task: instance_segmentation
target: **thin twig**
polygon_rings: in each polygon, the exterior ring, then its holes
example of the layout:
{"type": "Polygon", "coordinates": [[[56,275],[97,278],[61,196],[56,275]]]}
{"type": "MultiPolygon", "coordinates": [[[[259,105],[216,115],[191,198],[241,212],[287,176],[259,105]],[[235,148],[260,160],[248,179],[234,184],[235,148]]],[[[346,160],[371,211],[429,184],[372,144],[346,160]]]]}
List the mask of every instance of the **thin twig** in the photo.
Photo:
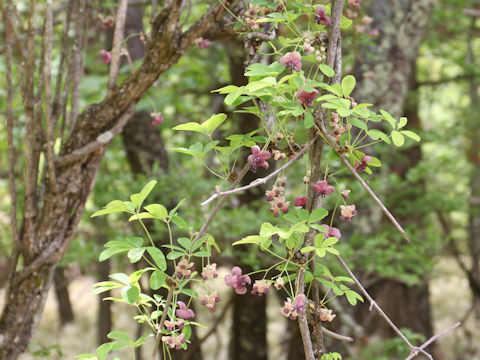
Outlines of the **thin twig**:
{"type": "Polygon", "coordinates": [[[354,339],[348,336],[345,336],[334,332],[323,327],[322,328],[322,333],[334,339],[341,341],[350,342],[354,342],[354,339]]]}
{"type": "Polygon", "coordinates": [[[126,18],[126,14],[128,5],[128,0],[120,0],[115,20],[115,26],[113,42],[112,51],[112,56],[110,65],[109,78],[109,85],[108,85],[110,92],[114,89],[116,85],[118,73],[120,65],[120,59],[126,18]]]}
{"type": "Polygon", "coordinates": [[[52,33],[53,29],[52,20],[52,5],[51,0],[47,0],[46,5],[44,41],[44,66],[43,70],[45,93],[45,101],[46,123],[47,130],[46,135],[46,155],[50,186],[53,192],[56,193],[57,189],[54,160],[54,153],[53,148],[54,144],[53,133],[54,132],[53,125],[51,101],[52,96],[51,81],[51,66],[52,44],[52,33]]]}
{"type": "Polygon", "coordinates": [[[215,193],[208,199],[201,203],[201,206],[205,206],[214,200],[222,196],[229,195],[247,190],[266,183],[269,180],[274,177],[287,168],[291,165],[303,155],[314,142],[318,137],[318,135],[310,142],[299,152],[294,157],[281,167],[276,170],[265,177],[256,179],[247,185],[234,189],[222,192],[215,193]]]}
{"type": "MultiPolygon", "coordinates": [[[[395,218],[386,207],[369,186],[364,179],[363,179],[349,162],[343,154],[337,152],[338,155],[341,161],[360,183],[389,219],[397,230],[398,230],[409,243],[410,241],[405,231],[395,218]]],[[[335,139],[329,135],[324,123],[321,120],[316,122],[319,127],[321,132],[326,139],[328,143],[332,149],[336,149],[335,143],[335,139]]]]}
{"type": "Polygon", "coordinates": [[[414,348],[411,353],[405,360],[410,360],[412,359],[421,352],[424,353],[422,350],[432,343],[437,340],[441,337],[452,331],[456,328],[460,326],[461,324],[462,323],[458,322],[457,323],[440,333],[433,336],[418,348],[414,348]]]}
{"type": "Polygon", "coordinates": [[[246,37],[249,40],[253,39],[265,41],[271,41],[275,39],[276,37],[276,32],[274,29],[273,31],[269,33],[257,32],[252,32],[247,34],[246,37]]]}
{"type": "Polygon", "coordinates": [[[162,334],[161,332],[164,328],[164,324],[168,314],[168,310],[170,306],[172,300],[175,287],[173,283],[169,288],[166,301],[160,321],[158,325],[159,326],[154,347],[152,354],[152,360],[156,360],[157,358],[159,348],[161,340],[162,334]]]}

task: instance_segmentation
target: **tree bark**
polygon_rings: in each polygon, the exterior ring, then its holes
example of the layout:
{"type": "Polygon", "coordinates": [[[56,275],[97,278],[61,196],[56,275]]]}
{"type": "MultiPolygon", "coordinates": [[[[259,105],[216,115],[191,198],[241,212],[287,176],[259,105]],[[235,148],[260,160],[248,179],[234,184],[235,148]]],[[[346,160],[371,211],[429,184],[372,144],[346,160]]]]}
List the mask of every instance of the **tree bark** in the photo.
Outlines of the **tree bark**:
{"type": "MultiPolygon", "coordinates": [[[[178,26],[178,17],[182,1],[168,1],[152,24],[152,36],[148,43],[144,62],[134,73],[117,88],[110,92],[101,102],[88,106],[77,118],[75,124],[54,165],[57,183],[55,187],[51,187],[47,177],[43,185],[45,192],[42,205],[34,203],[35,209],[28,208],[24,216],[29,226],[23,228],[20,241],[22,245],[19,251],[23,259],[24,268],[16,272],[9,283],[4,307],[0,322],[0,360],[14,360],[24,351],[39,320],[49,290],[51,286],[56,262],[60,260],[74,235],[84,209],[85,203],[92,189],[97,172],[105,150],[114,135],[123,129],[132,108],[160,75],[174,65],[198,37],[215,38],[230,36],[231,32],[225,32],[216,21],[223,12],[223,7],[219,5],[197,21],[190,29],[183,33],[178,26]]],[[[34,193],[28,193],[29,199],[35,199],[34,193]]]]}

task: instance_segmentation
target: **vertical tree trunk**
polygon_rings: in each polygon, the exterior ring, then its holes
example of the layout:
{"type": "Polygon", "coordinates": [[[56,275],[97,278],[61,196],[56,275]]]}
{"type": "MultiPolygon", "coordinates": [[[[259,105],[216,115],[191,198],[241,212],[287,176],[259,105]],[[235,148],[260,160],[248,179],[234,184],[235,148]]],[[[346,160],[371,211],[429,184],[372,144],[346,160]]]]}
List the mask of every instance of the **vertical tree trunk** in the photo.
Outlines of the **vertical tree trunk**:
{"type": "Polygon", "coordinates": [[[68,288],[69,283],[67,278],[64,273],[64,268],[60,267],[56,267],[54,277],[55,286],[55,290],[58,306],[60,322],[61,325],[64,325],[74,320],[74,315],[70,300],[68,288]]]}
{"type": "MultiPolygon", "coordinates": [[[[359,82],[354,95],[357,101],[373,103],[376,107],[388,110],[395,117],[408,116],[410,129],[415,130],[419,129],[420,121],[418,114],[418,97],[415,79],[415,63],[420,42],[431,11],[436,0],[374,0],[369,7],[368,15],[374,18],[372,26],[380,31],[374,46],[364,47],[360,53],[361,59],[355,64],[355,75],[359,82]],[[372,75],[363,76],[368,73],[372,75]]],[[[432,335],[428,287],[427,279],[419,285],[409,286],[396,280],[380,278],[367,289],[398,327],[407,327],[428,337],[432,335]]],[[[406,172],[421,160],[421,149],[419,144],[401,152],[386,164],[391,172],[395,172],[406,181],[406,172]]],[[[363,305],[356,308],[356,316],[363,324],[369,334],[375,333],[384,338],[394,336],[393,332],[383,320],[367,311],[368,305],[363,305]]],[[[401,197],[389,200],[390,209],[395,215],[395,207],[400,207],[407,202],[415,201],[416,193],[403,193],[401,197]]],[[[403,226],[414,223],[419,226],[422,218],[418,214],[412,213],[398,219],[403,226]]],[[[423,183],[411,184],[408,188],[424,187],[423,183]]]]}

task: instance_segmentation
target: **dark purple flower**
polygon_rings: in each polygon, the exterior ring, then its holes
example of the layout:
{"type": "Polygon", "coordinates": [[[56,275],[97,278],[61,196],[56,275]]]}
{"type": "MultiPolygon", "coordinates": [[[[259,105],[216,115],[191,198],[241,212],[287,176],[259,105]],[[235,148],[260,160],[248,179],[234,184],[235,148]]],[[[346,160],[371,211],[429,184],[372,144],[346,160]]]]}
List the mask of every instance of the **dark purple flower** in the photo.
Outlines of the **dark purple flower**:
{"type": "Polygon", "coordinates": [[[330,227],[329,225],[323,224],[321,226],[326,228],[326,232],[323,233],[328,237],[334,237],[340,240],[341,234],[340,230],[334,227],[330,227]]]}
{"type": "Polygon", "coordinates": [[[370,156],[366,155],[362,157],[361,162],[356,161],[354,166],[355,170],[362,172],[363,171],[367,168],[368,164],[367,163],[372,161],[372,159],[370,156]]]}
{"type": "Polygon", "coordinates": [[[111,60],[112,56],[110,52],[107,51],[102,49],[99,53],[103,58],[105,64],[109,64],[111,60]]]}
{"type": "Polygon", "coordinates": [[[190,319],[195,317],[195,314],[193,310],[187,308],[186,304],[185,303],[181,301],[177,301],[178,308],[176,311],[176,316],[181,319],[190,319]]]}
{"type": "Polygon", "coordinates": [[[304,197],[299,197],[295,198],[294,202],[294,206],[299,207],[301,207],[305,209],[307,200],[307,196],[302,196],[304,197]]]}
{"type": "Polygon", "coordinates": [[[294,71],[300,71],[302,67],[301,59],[301,55],[299,52],[295,51],[293,52],[289,52],[285,54],[285,55],[281,57],[279,62],[286,67],[294,71]]]}
{"type": "Polygon", "coordinates": [[[200,37],[195,40],[195,44],[202,50],[206,48],[211,44],[210,40],[200,37]]]}
{"type": "Polygon", "coordinates": [[[249,164],[252,171],[252,172],[256,172],[259,166],[266,168],[270,167],[267,161],[266,163],[266,159],[269,159],[271,156],[270,152],[265,150],[261,151],[260,147],[257,145],[251,146],[252,154],[253,155],[249,155],[247,160],[249,164]]]}
{"type": "Polygon", "coordinates": [[[318,5],[316,8],[315,15],[315,19],[318,25],[330,25],[331,22],[329,17],[325,15],[325,8],[322,6],[318,5]]]}
{"type": "Polygon", "coordinates": [[[329,195],[333,193],[334,192],[334,188],[333,186],[329,186],[327,181],[325,180],[321,181],[317,181],[314,185],[314,190],[320,195],[329,195]]]}
{"type": "Polygon", "coordinates": [[[233,287],[236,293],[242,295],[246,293],[247,291],[246,285],[251,284],[251,280],[249,276],[247,275],[242,275],[242,271],[240,267],[235,266],[232,270],[232,275],[227,275],[225,278],[225,282],[227,286],[229,286],[233,287]]]}
{"type": "Polygon", "coordinates": [[[319,92],[316,88],[312,92],[308,92],[302,89],[297,93],[297,98],[301,101],[302,105],[305,109],[305,107],[313,108],[314,104],[313,102],[316,97],[318,96],[319,92]]]}

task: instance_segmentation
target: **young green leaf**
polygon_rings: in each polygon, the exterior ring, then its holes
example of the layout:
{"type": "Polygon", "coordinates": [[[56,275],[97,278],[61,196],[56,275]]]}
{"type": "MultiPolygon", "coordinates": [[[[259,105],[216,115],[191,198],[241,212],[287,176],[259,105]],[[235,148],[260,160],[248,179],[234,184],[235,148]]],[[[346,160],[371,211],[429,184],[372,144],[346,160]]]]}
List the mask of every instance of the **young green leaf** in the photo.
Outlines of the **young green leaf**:
{"type": "Polygon", "coordinates": [[[333,77],[335,75],[335,71],[329,66],[323,63],[319,65],[319,67],[322,73],[328,77],[333,77]]]}
{"type": "Polygon", "coordinates": [[[149,246],[151,247],[146,247],[146,249],[149,254],[152,258],[156,265],[162,270],[166,270],[166,262],[165,257],[162,251],[155,247],[153,247],[149,246]]]}
{"type": "Polygon", "coordinates": [[[152,290],[156,290],[160,289],[165,282],[166,280],[166,276],[164,273],[157,270],[156,270],[151,274],[150,279],[150,286],[152,290]]]}
{"type": "Polygon", "coordinates": [[[349,75],[345,77],[344,77],[341,83],[341,85],[343,93],[344,96],[347,97],[350,95],[354,88],[356,84],[355,76],[349,75]]]}
{"type": "Polygon", "coordinates": [[[392,139],[395,146],[400,147],[404,144],[405,140],[403,135],[399,132],[395,130],[391,132],[391,135],[392,139]]]}

